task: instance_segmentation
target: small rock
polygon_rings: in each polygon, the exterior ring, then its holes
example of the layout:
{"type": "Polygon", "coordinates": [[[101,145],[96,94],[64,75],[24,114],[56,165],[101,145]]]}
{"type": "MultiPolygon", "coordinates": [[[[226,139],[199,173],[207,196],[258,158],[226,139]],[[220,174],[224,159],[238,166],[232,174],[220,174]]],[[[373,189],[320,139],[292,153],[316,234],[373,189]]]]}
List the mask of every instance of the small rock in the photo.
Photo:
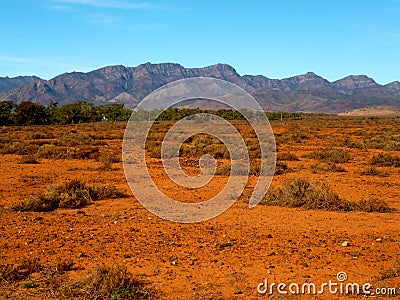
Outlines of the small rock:
{"type": "Polygon", "coordinates": [[[350,243],[348,241],[344,241],[341,245],[344,247],[346,247],[350,246],[350,243]]]}
{"type": "Polygon", "coordinates": [[[175,266],[176,265],[179,263],[176,261],[172,261],[171,264],[175,266]]]}
{"type": "Polygon", "coordinates": [[[80,258],[86,257],[88,256],[84,253],[79,253],[78,256],[80,258]]]}
{"type": "Polygon", "coordinates": [[[243,294],[243,293],[240,289],[236,288],[234,290],[234,294],[243,294]]]}
{"type": "Polygon", "coordinates": [[[382,239],[381,238],[377,238],[376,241],[377,242],[382,242],[382,239]]]}

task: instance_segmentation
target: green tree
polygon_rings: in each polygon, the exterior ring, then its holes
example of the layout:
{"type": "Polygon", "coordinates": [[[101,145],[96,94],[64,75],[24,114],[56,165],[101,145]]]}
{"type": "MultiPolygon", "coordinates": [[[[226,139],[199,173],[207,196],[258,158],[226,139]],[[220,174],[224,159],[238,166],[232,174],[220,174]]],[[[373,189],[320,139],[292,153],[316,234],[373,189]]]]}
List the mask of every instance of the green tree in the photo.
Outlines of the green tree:
{"type": "Polygon", "coordinates": [[[48,117],[46,113],[45,106],[27,101],[23,101],[16,106],[14,112],[13,117],[15,125],[39,125],[47,123],[48,117]]]}
{"type": "Polygon", "coordinates": [[[0,104],[0,126],[9,125],[12,123],[12,117],[13,111],[16,105],[13,101],[1,101],[0,104]]]}

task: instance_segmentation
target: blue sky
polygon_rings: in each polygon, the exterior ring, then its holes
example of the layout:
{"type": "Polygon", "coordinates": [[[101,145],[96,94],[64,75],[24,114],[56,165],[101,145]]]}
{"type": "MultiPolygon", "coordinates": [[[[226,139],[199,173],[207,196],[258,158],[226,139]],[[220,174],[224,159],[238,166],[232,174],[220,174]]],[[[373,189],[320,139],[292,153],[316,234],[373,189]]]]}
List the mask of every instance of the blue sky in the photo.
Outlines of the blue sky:
{"type": "Polygon", "coordinates": [[[186,67],[200,67],[217,63],[227,63],[233,66],[239,74],[262,74],[270,78],[284,78],[312,71],[332,81],[351,74],[366,74],[382,84],[400,79],[400,0],[372,1],[367,0],[327,1],[302,0],[294,1],[275,0],[255,1],[217,1],[161,0],[157,1],[101,0],[4,0],[0,2],[0,76],[35,75],[48,79],[65,72],[78,71],[88,71],[108,65],[122,64],[126,66],[135,66],[142,63],[176,62],[186,67]]]}

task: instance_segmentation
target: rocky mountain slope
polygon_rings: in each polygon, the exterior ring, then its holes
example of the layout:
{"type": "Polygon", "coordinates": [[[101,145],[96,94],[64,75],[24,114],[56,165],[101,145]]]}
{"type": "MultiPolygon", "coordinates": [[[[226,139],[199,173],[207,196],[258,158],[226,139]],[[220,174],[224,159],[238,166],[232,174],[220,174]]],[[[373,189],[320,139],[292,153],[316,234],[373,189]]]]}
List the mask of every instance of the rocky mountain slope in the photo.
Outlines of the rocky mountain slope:
{"type": "MultiPolygon", "coordinates": [[[[350,76],[331,82],[311,72],[305,74],[283,79],[271,79],[261,75],[239,75],[232,66],[224,64],[218,64],[200,68],[185,68],[179,64],[171,63],[152,64],[148,63],[133,67],[126,67],[121,65],[104,67],[87,73],[78,72],[66,73],[46,81],[36,78],[32,78],[25,83],[17,84],[15,88],[9,84],[9,88],[0,93],[0,100],[11,100],[17,102],[26,100],[38,103],[47,104],[52,100],[63,105],[79,100],[91,101],[97,104],[116,103],[123,103],[132,108],[149,93],[167,83],[180,79],[202,76],[223,79],[238,85],[252,94],[265,110],[275,110],[336,113],[366,107],[386,105],[385,106],[400,107],[400,82],[396,81],[385,85],[379,85],[371,78],[364,75],[350,76]]],[[[2,81],[0,77],[0,87],[2,81]]]]}
{"type": "Polygon", "coordinates": [[[20,76],[16,77],[11,77],[13,78],[7,77],[0,77],[0,92],[5,92],[16,88],[22,85],[32,81],[39,81],[43,80],[38,77],[34,76],[20,76]]]}

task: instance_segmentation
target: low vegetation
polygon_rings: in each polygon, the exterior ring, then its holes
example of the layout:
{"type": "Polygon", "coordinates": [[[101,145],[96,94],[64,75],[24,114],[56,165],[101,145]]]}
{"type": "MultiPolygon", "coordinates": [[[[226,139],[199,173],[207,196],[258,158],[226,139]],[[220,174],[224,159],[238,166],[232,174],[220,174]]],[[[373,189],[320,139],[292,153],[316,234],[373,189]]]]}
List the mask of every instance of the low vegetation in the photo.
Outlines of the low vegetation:
{"type": "Polygon", "coordinates": [[[325,181],[310,181],[299,178],[294,178],[286,183],[282,188],[275,188],[271,187],[261,204],[297,208],[333,211],[342,211],[346,212],[351,211],[378,212],[389,212],[393,211],[385,201],[372,198],[367,200],[363,200],[357,203],[346,200],[340,197],[331,189],[329,184],[325,181]]]}
{"type": "Polygon", "coordinates": [[[398,155],[393,155],[390,153],[381,153],[374,155],[371,160],[371,165],[387,167],[400,167],[400,156],[398,155]]]}
{"type": "Polygon", "coordinates": [[[347,163],[351,158],[350,154],[348,151],[341,148],[327,148],[329,149],[325,149],[311,152],[303,156],[304,157],[306,158],[317,159],[324,162],[331,163],[347,163]]]}
{"type": "Polygon", "coordinates": [[[312,173],[317,174],[322,174],[328,172],[346,172],[346,169],[339,165],[335,163],[327,162],[329,163],[319,163],[311,165],[311,167],[312,173]]]}
{"type": "Polygon", "coordinates": [[[58,208],[68,208],[75,209],[84,207],[93,203],[98,200],[109,199],[122,198],[127,196],[126,193],[111,185],[103,186],[93,186],[87,185],[83,182],[75,179],[59,185],[54,184],[49,187],[46,192],[25,199],[14,205],[12,210],[19,211],[24,211],[45,212],[52,211],[58,208]]]}
{"type": "Polygon", "coordinates": [[[362,175],[373,176],[378,176],[385,177],[389,176],[388,172],[387,172],[384,170],[376,168],[374,165],[369,165],[364,168],[364,169],[361,173],[362,175]]]}
{"type": "Polygon", "coordinates": [[[400,277],[400,260],[396,260],[396,261],[392,267],[384,268],[383,268],[379,271],[378,280],[385,280],[393,278],[400,277]]]}
{"type": "Polygon", "coordinates": [[[29,290],[29,295],[41,298],[47,296],[47,297],[63,299],[85,299],[89,300],[110,299],[114,300],[119,299],[153,299],[156,295],[155,290],[147,283],[135,277],[127,271],[126,266],[98,266],[89,274],[75,280],[70,279],[67,273],[77,269],[73,260],[69,258],[59,260],[54,264],[42,265],[37,258],[29,258],[25,257],[19,262],[0,263],[0,285],[3,290],[7,289],[10,290],[2,293],[5,298],[23,295],[29,290]],[[21,289],[14,296],[13,291],[18,290],[18,284],[21,289]]]}

